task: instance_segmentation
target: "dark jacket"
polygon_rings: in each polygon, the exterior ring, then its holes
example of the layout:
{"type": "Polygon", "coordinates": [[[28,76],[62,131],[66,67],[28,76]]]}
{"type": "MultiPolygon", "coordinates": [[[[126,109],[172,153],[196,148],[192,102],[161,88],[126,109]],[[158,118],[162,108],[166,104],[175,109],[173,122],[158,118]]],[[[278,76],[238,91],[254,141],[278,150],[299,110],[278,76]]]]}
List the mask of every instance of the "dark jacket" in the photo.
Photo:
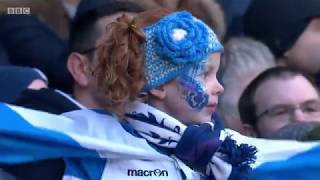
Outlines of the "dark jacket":
{"type": "Polygon", "coordinates": [[[49,79],[51,87],[71,91],[72,78],[67,69],[66,62],[69,53],[67,43],[63,41],[45,24],[41,22],[35,17],[28,15],[4,15],[0,17],[0,22],[1,26],[0,31],[0,42],[7,53],[10,64],[14,65],[35,67],[41,70],[49,79]]]}

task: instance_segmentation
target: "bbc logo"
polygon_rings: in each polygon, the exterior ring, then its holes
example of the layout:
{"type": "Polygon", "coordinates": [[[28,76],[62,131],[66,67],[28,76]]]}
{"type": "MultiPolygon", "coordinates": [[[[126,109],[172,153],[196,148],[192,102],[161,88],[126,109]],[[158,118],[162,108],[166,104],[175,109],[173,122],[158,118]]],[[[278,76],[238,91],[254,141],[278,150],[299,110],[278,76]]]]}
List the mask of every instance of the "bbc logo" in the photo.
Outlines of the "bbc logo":
{"type": "Polygon", "coordinates": [[[23,15],[27,14],[25,15],[30,15],[31,11],[30,13],[30,8],[28,7],[8,7],[7,10],[7,14],[14,14],[19,15],[23,15]]]}

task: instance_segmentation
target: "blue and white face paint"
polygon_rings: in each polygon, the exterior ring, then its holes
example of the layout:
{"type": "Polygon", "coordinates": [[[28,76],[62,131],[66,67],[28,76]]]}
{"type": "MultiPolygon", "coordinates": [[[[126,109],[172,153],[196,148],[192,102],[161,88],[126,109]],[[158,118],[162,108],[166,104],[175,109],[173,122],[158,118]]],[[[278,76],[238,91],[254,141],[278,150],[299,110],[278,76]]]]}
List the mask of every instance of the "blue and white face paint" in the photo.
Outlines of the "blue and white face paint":
{"type": "Polygon", "coordinates": [[[190,107],[198,111],[200,111],[208,104],[209,96],[207,93],[205,85],[203,81],[202,76],[204,73],[206,69],[206,63],[204,60],[203,62],[196,66],[194,66],[188,70],[185,74],[181,75],[177,78],[178,82],[181,86],[183,89],[183,96],[190,107]]]}

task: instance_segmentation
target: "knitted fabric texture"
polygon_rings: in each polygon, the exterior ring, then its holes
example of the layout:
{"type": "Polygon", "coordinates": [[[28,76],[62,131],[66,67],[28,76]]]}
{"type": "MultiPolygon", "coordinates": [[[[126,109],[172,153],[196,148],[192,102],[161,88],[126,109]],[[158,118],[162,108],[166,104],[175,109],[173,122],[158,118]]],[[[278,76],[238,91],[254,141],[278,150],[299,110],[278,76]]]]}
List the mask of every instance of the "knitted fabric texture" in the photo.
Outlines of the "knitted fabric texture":
{"type": "Polygon", "coordinates": [[[223,51],[223,47],[212,30],[200,20],[194,17],[188,11],[182,11],[173,13],[166,16],[156,23],[144,28],[144,32],[146,37],[145,52],[145,69],[146,83],[143,90],[145,92],[164,84],[189,70],[191,68],[198,66],[199,63],[203,63],[211,53],[219,52],[223,51]]]}

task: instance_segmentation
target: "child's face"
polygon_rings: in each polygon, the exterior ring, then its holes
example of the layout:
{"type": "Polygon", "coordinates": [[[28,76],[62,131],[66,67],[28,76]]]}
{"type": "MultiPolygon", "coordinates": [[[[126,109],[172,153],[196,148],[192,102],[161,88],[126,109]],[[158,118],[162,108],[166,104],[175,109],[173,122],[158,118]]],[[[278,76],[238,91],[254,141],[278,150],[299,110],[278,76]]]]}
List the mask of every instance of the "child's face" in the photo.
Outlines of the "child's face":
{"type": "Polygon", "coordinates": [[[208,97],[208,103],[202,108],[200,110],[191,106],[186,93],[187,88],[180,82],[178,78],[165,85],[166,96],[163,100],[164,109],[167,113],[176,118],[185,124],[190,124],[197,123],[206,122],[210,121],[213,113],[216,109],[218,102],[218,97],[224,90],[222,86],[218,81],[216,77],[217,72],[220,64],[220,53],[214,53],[209,56],[204,73],[202,73],[198,79],[204,86],[205,93],[208,97]]]}

